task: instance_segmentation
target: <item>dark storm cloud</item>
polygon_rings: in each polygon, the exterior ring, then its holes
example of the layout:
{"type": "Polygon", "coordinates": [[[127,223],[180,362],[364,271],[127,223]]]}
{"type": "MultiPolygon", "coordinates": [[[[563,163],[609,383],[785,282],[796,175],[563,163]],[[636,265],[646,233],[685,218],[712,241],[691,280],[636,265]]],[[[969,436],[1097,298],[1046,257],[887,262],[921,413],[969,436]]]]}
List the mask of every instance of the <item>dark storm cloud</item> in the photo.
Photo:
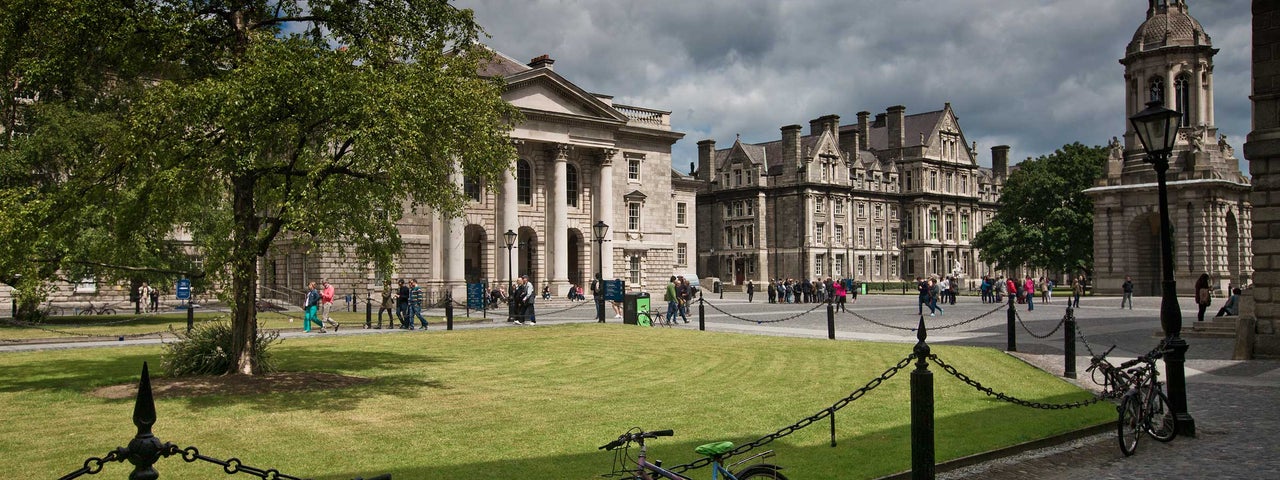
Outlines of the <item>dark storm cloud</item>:
{"type": "MultiPolygon", "coordinates": [[[[674,127],[688,135],[674,147],[674,164],[683,171],[696,156],[696,141],[712,137],[723,148],[739,133],[746,142],[777,140],[779,127],[833,113],[852,123],[857,111],[883,112],[887,106],[905,104],[909,114],[940,109],[950,101],[969,140],[978,142],[981,162],[989,165],[989,146],[1012,145],[1014,158],[1043,155],[1067,143],[1101,144],[1124,132],[1123,68],[1118,62],[1137,27],[1145,20],[1145,0],[854,0],[752,1],[730,0],[670,1],[472,1],[457,2],[475,11],[495,48],[523,61],[546,52],[557,60],[556,70],[589,91],[613,95],[618,102],[672,110],[674,127]]],[[[1249,128],[1249,74],[1250,10],[1248,0],[1189,1],[1191,14],[1200,21],[1221,52],[1214,58],[1216,124],[1238,151],[1249,128]]]]}

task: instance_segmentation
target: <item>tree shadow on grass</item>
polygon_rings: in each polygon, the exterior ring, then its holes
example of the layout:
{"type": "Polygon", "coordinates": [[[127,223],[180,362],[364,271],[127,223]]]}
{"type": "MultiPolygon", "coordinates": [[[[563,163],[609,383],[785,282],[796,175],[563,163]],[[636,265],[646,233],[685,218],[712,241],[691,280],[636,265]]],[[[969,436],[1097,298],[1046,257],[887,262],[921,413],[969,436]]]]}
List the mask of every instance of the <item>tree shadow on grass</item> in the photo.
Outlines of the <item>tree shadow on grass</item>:
{"type": "Polygon", "coordinates": [[[56,361],[34,362],[15,365],[0,365],[0,392],[87,392],[99,387],[123,383],[137,383],[143,362],[149,362],[154,370],[160,363],[159,352],[144,354],[128,354],[120,355],[113,351],[112,356],[104,355],[99,358],[60,359],[56,361]]]}

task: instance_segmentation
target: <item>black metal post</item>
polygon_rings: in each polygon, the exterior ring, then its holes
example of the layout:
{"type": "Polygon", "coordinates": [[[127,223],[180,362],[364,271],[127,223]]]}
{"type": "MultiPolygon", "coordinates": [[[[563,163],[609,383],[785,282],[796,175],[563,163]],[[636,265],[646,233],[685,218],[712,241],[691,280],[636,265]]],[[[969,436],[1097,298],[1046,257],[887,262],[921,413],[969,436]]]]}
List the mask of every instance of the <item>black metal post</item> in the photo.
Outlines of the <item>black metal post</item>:
{"type": "Polygon", "coordinates": [[[512,321],[515,317],[514,301],[513,282],[512,252],[513,244],[506,245],[508,252],[508,287],[507,294],[508,316],[507,320],[508,322],[512,321]]]}
{"type": "Polygon", "coordinates": [[[698,311],[699,331],[705,331],[705,317],[704,302],[702,294],[700,288],[698,301],[699,303],[698,311]]]}
{"type": "Polygon", "coordinates": [[[160,457],[162,452],[170,445],[161,442],[152,432],[152,427],[155,423],[157,418],[149,375],[148,365],[145,361],[139,385],[133,415],[133,422],[137,428],[137,433],[126,449],[121,449],[122,456],[134,465],[134,471],[127,477],[131,480],[154,480],[159,478],[159,473],[152,467],[160,457]]]}
{"type": "Polygon", "coordinates": [[[450,292],[446,294],[445,312],[446,326],[446,330],[453,330],[454,311],[453,304],[452,293],[450,292]]]}
{"type": "Polygon", "coordinates": [[[837,447],[836,436],[836,425],[835,416],[836,410],[833,408],[829,408],[830,426],[830,447],[837,447]]]}
{"type": "Polygon", "coordinates": [[[912,371],[910,376],[912,463],[912,480],[932,480],[935,476],[934,414],[933,377],[928,368],[928,361],[930,354],[930,348],[925,341],[927,335],[923,317],[921,315],[917,331],[918,342],[913,349],[916,359],[916,369],[912,371]]]}
{"type": "Polygon", "coordinates": [[[1185,376],[1184,366],[1185,354],[1189,347],[1185,340],[1180,337],[1182,318],[1177,299],[1174,266],[1172,231],[1169,215],[1166,177],[1169,153],[1162,154],[1149,154],[1148,159],[1152,164],[1157,176],[1159,209],[1161,225],[1162,297],[1160,319],[1163,330],[1166,336],[1166,345],[1171,351],[1165,355],[1167,384],[1170,406],[1174,413],[1179,434],[1195,437],[1195,423],[1187,408],[1185,376]]]}
{"type": "Polygon", "coordinates": [[[1016,343],[1016,315],[1014,303],[1012,297],[1009,298],[1007,313],[1007,351],[1012,352],[1017,352],[1016,343]]]}
{"type": "Polygon", "coordinates": [[[1076,324],[1072,307],[1067,307],[1064,322],[1064,377],[1073,379],[1077,378],[1076,367],[1076,345],[1075,341],[1076,331],[1076,324]]]}
{"type": "Polygon", "coordinates": [[[835,332],[834,309],[833,304],[828,300],[826,310],[827,316],[828,338],[834,340],[835,338],[835,332]]]}
{"type": "Polygon", "coordinates": [[[194,327],[194,310],[192,305],[189,300],[187,303],[187,334],[191,333],[194,327]]]}
{"type": "Polygon", "coordinates": [[[604,237],[596,238],[597,246],[596,264],[597,278],[597,291],[593,293],[596,302],[597,316],[598,323],[605,323],[605,314],[603,293],[605,289],[603,275],[603,243],[604,237]]]}
{"type": "Polygon", "coordinates": [[[135,300],[135,315],[140,315],[142,312],[141,301],[140,297],[138,300],[135,300]]]}
{"type": "MultiPolygon", "coordinates": [[[[372,312],[371,308],[372,306],[371,298],[371,294],[367,293],[366,304],[366,328],[371,328],[372,312]]],[[[381,319],[378,327],[381,328],[381,319]]]]}

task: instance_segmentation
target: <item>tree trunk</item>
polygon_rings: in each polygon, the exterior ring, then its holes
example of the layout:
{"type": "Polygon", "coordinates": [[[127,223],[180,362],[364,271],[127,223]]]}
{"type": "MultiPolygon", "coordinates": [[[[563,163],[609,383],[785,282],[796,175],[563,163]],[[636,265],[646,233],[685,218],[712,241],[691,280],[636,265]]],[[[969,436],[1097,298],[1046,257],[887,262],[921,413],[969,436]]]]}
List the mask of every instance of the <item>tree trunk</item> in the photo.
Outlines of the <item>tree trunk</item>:
{"type": "Polygon", "coordinates": [[[244,177],[233,178],[233,214],[234,222],[233,239],[234,243],[230,266],[233,307],[231,356],[236,362],[235,370],[227,374],[255,375],[259,367],[255,350],[257,335],[256,308],[257,259],[256,244],[259,222],[255,208],[254,189],[255,179],[244,177]]]}

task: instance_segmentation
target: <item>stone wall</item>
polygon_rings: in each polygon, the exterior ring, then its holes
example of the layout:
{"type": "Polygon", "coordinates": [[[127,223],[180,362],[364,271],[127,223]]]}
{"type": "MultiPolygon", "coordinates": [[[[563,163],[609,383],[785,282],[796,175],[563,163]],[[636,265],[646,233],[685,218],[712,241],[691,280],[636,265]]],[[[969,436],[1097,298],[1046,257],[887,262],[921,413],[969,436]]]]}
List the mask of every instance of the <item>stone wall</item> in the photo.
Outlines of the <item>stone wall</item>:
{"type": "Polygon", "coordinates": [[[1253,22],[1253,60],[1252,64],[1253,84],[1253,129],[1244,145],[1244,156],[1249,160],[1254,189],[1251,195],[1255,278],[1253,287],[1242,304],[1242,317],[1254,317],[1259,324],[1272,324],[1280,312],[1280,2],[1269,0],[1254,0],[1252,4],[1253,22]]]}

